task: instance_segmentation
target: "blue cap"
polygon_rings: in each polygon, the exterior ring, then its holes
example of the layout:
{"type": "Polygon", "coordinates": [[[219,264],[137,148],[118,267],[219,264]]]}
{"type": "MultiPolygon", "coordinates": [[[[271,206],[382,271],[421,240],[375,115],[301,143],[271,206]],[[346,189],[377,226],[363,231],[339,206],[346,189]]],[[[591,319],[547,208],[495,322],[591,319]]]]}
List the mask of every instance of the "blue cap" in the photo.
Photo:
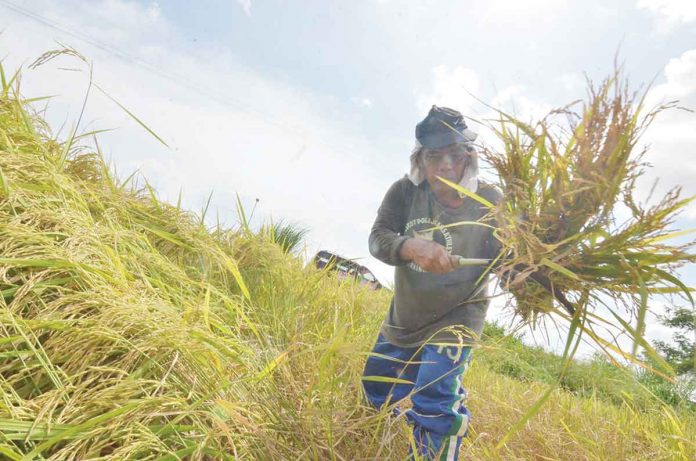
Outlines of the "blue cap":
{"type": "Polygon", "coordinates": [[[422,146],[432,149],[437,149],[455,143],[461,143],[472,142],[476,139],[477,134],[468,128],[461,113],[452,109],[433,105],[427,116],[419,123],[416,126],[415,132],[416,138],[422,146]]]}

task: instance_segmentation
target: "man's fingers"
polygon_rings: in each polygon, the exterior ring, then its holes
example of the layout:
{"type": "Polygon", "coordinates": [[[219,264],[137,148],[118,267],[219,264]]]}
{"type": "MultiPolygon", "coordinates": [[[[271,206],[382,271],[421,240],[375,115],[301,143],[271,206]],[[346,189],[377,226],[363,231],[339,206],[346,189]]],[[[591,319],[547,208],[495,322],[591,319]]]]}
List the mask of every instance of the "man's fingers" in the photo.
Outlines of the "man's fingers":
{"type": "Polygon", "coordinates": [[[423,270],[434,273],[443,274],[452,271],[458,267],[458,256],[451,256],[444,247],[434,242],[427,242],[431,245],[424,245],[424,250],[421,254],[421,257],[415,259],[415,261],[423,270]]]}
{"type": "Polygon", "coordinates": [[[460,261],[461,257],[457,255],[449,255],[449,257],[450,263],[453,269],[459,268],[460,266],[460,261]]]}
{"type": "Polygon", "coordinates": [[[433,261],[433,271],[440,274],[448,272],[452,270],[452,266],[450,262],[449,255],[444,251],[438,255],[433,261]]]}
{"type": "Polygon", "coordinates": [[[451,259],[449,254],[445,254],[441,259],[441,263],[444,270],[444,272],[449,272],[453,270],[454,266],[451,259]]]}

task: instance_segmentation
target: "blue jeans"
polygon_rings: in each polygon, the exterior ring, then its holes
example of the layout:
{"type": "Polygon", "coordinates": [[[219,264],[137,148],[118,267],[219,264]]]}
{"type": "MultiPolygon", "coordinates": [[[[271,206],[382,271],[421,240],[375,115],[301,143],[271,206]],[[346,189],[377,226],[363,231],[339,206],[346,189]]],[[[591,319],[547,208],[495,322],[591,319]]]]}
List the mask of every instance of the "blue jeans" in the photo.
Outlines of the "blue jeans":
{"type": "Polygon", "coordinates": [[[437,459],[457,461],[462,438],[467,435],[470,413],[464,404],[467,394],[462,385],[462,378],[470,363],[473,349],[469,346],[426,344],[420,347],[410,348],[399,347],[390,343],[380,333],[370,356],[367,360],[363,374],[363,386],[367,400],[374,407],[379,409],[398,402],[410,395],[413,407],[406,412],[407,419],[413,427],[415,446],[419,459],[433,460],[437,459]],[[399,382],[384,382],[384,377],[399,382]]]}

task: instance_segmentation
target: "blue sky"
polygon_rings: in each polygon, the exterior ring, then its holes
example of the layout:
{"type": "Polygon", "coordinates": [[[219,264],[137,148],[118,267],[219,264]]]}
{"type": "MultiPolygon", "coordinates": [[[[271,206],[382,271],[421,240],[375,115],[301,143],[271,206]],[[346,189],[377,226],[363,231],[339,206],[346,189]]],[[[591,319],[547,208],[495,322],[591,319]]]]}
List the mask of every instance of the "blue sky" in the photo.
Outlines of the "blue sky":
{"type": "MultiPolygon", "coordinates": [[[[585,75],[597,81],[611,72],[616,51],[636,89],[654,80],[650,101],[678,99],[687,107],[696,108],[696,2],[685,0],[566,1],[562,0],[417,1],[377,0],[335,1],[223,0],[139,2],[127,0],[0,0],[0,56],[6,69],[28,64],[43,52],[57,47],[56,41],[73,46],[93,62],[95,81],[155,130],[172,148],[165,149],[104,96],[95,91],[88,101],[84,128],[115,128],[100,138],[107,157],[124,176],[138,168],[167,200],[174,201],[182,189],[185,206],[199,211],[213,190],[213,209],[223,221],[233,224],[235,193],[250,207],[259,199],[254,219],[285,219],[309,227],[308,255],[322,247],[361,260],[384,281],[390,281],[392,269],[368,256],[366,239],[377,208],[387,187],[406,172],[414,127],[432,103],[454,107],[475,119],[486,119],[492,112],[474,98],[531,119],[585,95],[585,75]]],[[[658,193],[682,184],[687,194],[696,194],[696,114],[674,111],[659,118],[643,140],[651,145],[647,158],[655,165],[640,186],[646,191],[654,178],[660,178],[658,193]]],[[[23,73],[23,89],[26,96],[55,95],[46,114],[54,127],[69,129],[79,111],[87,82],[87,72],[66,72],[60,67],[80,67],[76,61],[63,60],[23,73]]],[[[696,207],[674,224],[681,229],[696,227],[696,207]]],[[[692,267],[682,272],[688,283],[696,284],[696,273],[692,267]]],[[[493,142],[488,131],[472,122],[484,141],[493,142]]],[[[652,337],[669,334],[653,322],[652,337]]]]}

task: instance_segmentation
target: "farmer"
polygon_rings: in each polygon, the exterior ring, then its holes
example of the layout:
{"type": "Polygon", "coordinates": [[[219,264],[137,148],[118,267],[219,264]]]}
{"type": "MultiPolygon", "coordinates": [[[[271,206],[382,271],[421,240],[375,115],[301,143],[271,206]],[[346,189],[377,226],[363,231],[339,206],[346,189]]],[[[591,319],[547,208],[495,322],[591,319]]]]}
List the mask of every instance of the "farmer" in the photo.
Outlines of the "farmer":
{"type": "Polygon", "coordinates": [[[366,363],[363,378],[364,391],[370,404],[377,408],[393,404],[410,395],[413,406],[405,414],[412,427],[418,458],[456,460],[462,437],[467,435],[470,414],[465,405],[466,393],[461,380],[471,360],[472,348],[482,332],[488,305],[486,264],[460,266],[460,258],[494,259],[501,248],[492,231],[488,207],[437,179],[442,177],[495,204],[501,200],[501,194],[496,188],[479,180],[476,148],[474,144],[477,134],[469,129],[460,113],[449,108],[433,106],[426,117],[415,127],[416,142],[410,158],[411,172],[393,184],[386,193],[369,237],[370,254],[386,263],[395,266],[394,293],[389,310],[371,354],[366,363]],[[469,224],[477,221],[488,225],[469,224]]]}

